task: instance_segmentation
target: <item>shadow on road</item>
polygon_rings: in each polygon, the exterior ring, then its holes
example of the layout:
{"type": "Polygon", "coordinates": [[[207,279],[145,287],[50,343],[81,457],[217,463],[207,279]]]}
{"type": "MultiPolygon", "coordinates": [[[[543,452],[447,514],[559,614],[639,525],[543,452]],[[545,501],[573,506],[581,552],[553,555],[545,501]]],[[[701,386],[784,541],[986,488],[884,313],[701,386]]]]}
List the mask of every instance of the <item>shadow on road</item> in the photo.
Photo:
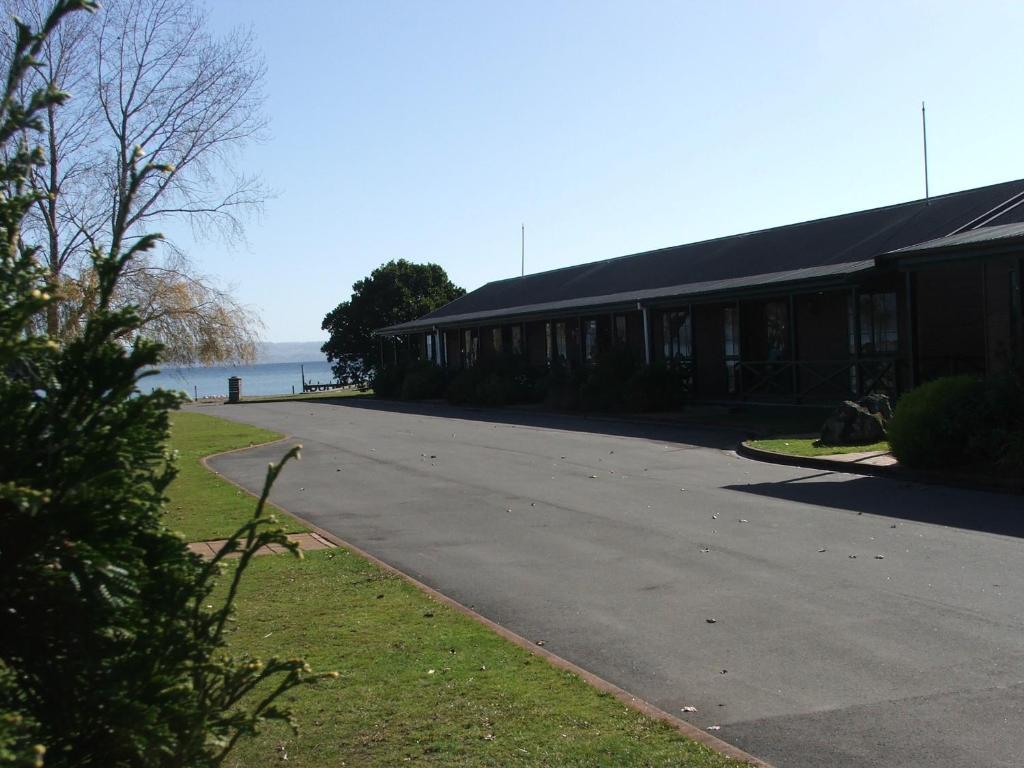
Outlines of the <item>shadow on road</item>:
{"type": "Polygon", "coordinates": [[[454,406],[438,402],[411,402],[383,400],[372,398],[325,399],[297,401],[302,405],[335,406],[438,418],[470,420],[484,423],[503,424],[534,428],[553,429],[642,439],[724,450],[734,449],[739,441],[749,436],[742,430],[705,427],[682,423],[668,424],[662,421],[643,422],[643,417],[620,419],[609,416],[589,416],[553,413],[515,408],[479,408],[454,406]]]}
{"type": "Polygon", "coordinates": [[[1024,499],[1016,495],[916,485],[886,478],[864,477],[849,480],[838,485],[834,482],[814,482],[813,477],[780,482],[723,486],[725,489],[783,500],[866,513],[906,520],[976,531],[1024,538],[1024,499]]]}

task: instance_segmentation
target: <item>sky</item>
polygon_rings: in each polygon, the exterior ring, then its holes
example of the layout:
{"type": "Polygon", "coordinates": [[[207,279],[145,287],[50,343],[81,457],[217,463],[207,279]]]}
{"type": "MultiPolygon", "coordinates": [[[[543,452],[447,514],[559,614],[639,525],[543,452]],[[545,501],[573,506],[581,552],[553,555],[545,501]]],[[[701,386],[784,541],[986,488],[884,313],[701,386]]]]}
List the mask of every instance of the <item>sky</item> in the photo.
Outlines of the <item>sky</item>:
{"type": "Polygon", "coordinates": [[[439,263],[455,283],[469,290],[520,273],[520,228],[524,223],[527,273],[921,198],[924,192],[920,107],[927,101],[930,186],[933,195],[1024,177],[1022,157],[1024,2],[675,2],[380,0],[217,0],[207,5],[215,33],[251,26],[266,59],[267,138],[240,153],[238,166],[259,173],[274,193],[261,217],[249,220],[247,244],[194,240],[185,244],[196,264],[262,315],[268,342],[323,340],[322,316],[351,295],[352,284],[392,258],[439,263]]]}

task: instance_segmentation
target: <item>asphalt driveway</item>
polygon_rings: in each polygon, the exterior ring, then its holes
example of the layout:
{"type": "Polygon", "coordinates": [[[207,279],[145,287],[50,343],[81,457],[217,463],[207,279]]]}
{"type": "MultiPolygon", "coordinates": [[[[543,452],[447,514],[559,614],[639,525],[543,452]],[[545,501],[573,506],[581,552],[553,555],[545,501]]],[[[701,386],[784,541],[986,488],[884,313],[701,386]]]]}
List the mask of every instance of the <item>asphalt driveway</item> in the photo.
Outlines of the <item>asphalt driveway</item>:
{"type": "MultiPolygon", "coordinates": [[[[343,404],[300,402],[200,407],[200,411],[292,434],[304,447],[302,462],[289,465],[272,494],[277,502],[520,634],[700,727],[721,725],[717,735],[783,768],[834,766],[1020,766],[1024,751],[1024,498],[757,463],[733,455],[734,436],[725,433],[541,415],[484,413],[349,400],[343,404]]],[[[215,458],[214,468],[255,491],[261,487],[266,464],[284,452],[279,444],[215,458]]]]}

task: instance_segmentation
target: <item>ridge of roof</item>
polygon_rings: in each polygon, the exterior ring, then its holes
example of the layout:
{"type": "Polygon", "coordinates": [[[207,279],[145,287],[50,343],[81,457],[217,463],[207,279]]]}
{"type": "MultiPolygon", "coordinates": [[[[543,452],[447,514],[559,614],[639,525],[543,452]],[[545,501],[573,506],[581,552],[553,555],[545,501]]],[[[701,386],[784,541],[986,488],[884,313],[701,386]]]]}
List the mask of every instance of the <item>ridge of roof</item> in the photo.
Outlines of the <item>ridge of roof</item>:
{"type": "MultiPolygon", "coordinates": [[[[549,275],[568,270],[596,266],[626,259],[669,251],[680,248],[705,245],[732,239],[748,237],[768,232],[776,232],[812,224],[828,222],[850,217],[924,204],[929,204],[933,201],[967,195],[983,190],[1011,184],[1024,184],[1024,179],[1011,179],[1005,181],[918,199],[837,214],[737,233],[723,235],[687,242],[576,264],[563,266],[519,276],[515,276],[493,280],[479,286],[475,291],[488,286],[517,281],[530,277],[549,275]]],[[[1024,194],[1023,189],[1011,198],[1024,194]]],[[[990,211],[977,218],[981,218],[993,212],[990,211]]],[[[1006,212],[1001,210],[996,218],[1006,212]]],[[[999,205],[1004,205],[1008,200],[999,205]]]]}

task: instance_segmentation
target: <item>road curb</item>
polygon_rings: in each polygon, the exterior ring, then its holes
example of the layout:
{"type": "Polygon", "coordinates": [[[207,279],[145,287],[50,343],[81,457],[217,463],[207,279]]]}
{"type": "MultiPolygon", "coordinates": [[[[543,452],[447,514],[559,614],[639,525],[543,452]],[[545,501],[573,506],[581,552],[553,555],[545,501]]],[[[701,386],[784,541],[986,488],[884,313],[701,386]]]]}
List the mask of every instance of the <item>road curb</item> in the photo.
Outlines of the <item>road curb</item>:
{"type": "Polygon", "coordinates": [[[892,480],[1014,495],[1024,494],[1024,480],[1001,479],[961,473],[913,470],[895,466],[890,467],[860,464],[819,457],[801,457],[764,450],[749,445],[747,441],[741,441],[736,448],[736,453],[747,459],[803,468],[887,478],[892,480]]]}
{"type": "MultiPolygon", "coordinates": [[[[412,576],[291,511],[279,503],[273,502],[275,506],[310,528],[313,532],[334,544],[364,558],[383,570],[402,579],[434,600],[477,622],[532,655],[542,658],[556,668],[573,673],[598,691],[609,694],[636,711],[670,726],[688,738],[728,758],[745,763],[753,768],[776,768],[769,763],[636,696],[605,679],[542,647],[420,581],[412,576]]],[[[208,460],[294,439],[290,434],[274,441],[212,454],[201,458],[200,463],[208,470],[253,498],[259,498],[257,494],[215,470],[208,464],[208,460]]]]}
{"type": "Polygon", "coordinates": [[[895,477],[897,472],[902,473],[907,470],[894,470],[873,465],[863,465],[851,462],[842,462],[825,458],[796,456],[760,449],[749,445],[747,441],[742,441],[737,445],[736,454],[748,459],[789,466],[865,475],[885,477],[895,477]]]}

